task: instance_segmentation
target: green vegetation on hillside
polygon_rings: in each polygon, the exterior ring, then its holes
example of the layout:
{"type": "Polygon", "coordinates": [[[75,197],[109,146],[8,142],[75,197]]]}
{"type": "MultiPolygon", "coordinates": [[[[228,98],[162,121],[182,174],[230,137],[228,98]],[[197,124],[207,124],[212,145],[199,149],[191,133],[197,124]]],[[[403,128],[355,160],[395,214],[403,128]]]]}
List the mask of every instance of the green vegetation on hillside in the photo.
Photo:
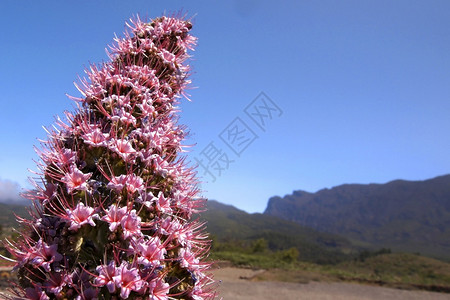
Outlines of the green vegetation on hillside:
{"type": "Polygon", "coordinates": [[[336,274],[344,279],[364,282],[386,284],[397,287],[412,287],[431,290],[450,292],[450,264],[445,262],[430,258],[412,254],[402,253],[394,253],[390,254],[383,254],[371,257],[363,261],[352,261],[341,263],[337,267],[340,273],[336,274]]]}
{"type": "Polygon", "coordinates": [[[406,289],[418,289],[450,293],[450,264],[445,262],[413,254],[397,253],[389,253],[379,254],[375,252],[366,259],[362,260],[358,258],[337,264],[322,265],[296,260],[285,260],[282,253],[259,253],[217,252],[212,250],[212,258],[230,261],[234,266],[266,269],[251,280],[263,280],[302,283],[307,283],[311,281],[335,281],[354,282],[406,289]]]}
{"type": "Polygon", "coordinates": [[[16,220],[16,215],[22,217],[28,216],[28,214],[27,207],[23,205],[19,205],[11,204],[0,203],[0,225],[5,228],[8,227],[17,227],[18,225],[17,221],[16,220]]]}
{"type": "MultiPolygon", "coordinates": [[[[11,256],[4,246],[3,242],[6,238],[10,240],[14,240],[19,235],[17,231],[13,229],[18,228],[19,224],[16,220],[16,215],[20,217],[24,217],[28,215],[27,207],[22,205],[8,204],[0,203],[0,254],[6,257],[10,257],[11,256]]],[[[11,262],[6,260],[0,259],[0,266],[11,265],[11,262]]]]}
{"type": "Polygon", "coordinates": [[[215,201],[208,201],[208,211],[201,214],[201,218],[207,221],[207,227],[213,240],[213,251],[225,253],[230,253],[253,254],[252,250],[258,241],[264,241],[265,255],[282,252],[294,248],[298,251],[298,260],[324,264],[336,263],[347,260],[360,250],[359,248],[354,246],[349,240],[335,235],[319,232],[300,225],[290,221],[283,220],[279,218],[260,214],[249,214],[232,206],[222,204],[215,201]]]}
{"type": "Polygon", "coordinates": [[[410,181],[398,180],[382,184],[346,184],[312,193],[301,191],[297,191],[283,197],[274,197],[270,199],[264,214],[279,217],[323,232],[327,232],[339,235],[355,241],[361,241],[370,245],[375,249],[385,247],[401,252],[419,253],[436,258],[450,260],[450,174],[423,181],[410,181]]]}

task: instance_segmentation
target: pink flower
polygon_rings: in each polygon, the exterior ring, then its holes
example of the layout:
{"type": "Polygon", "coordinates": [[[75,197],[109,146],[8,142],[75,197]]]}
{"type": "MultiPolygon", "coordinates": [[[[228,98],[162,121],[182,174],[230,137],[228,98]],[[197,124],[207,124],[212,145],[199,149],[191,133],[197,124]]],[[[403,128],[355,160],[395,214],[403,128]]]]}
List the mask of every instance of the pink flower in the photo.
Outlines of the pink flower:
{"type": "Polygon", "coordinates": [[[66,148],[57,148],[52,151],[50,151],[42,153],[42,158],[45,162],[49,164],[54,162],[57,166],[62,167],[75,163],[77,157],[77,153],[76,152],[66,148]]]}
{"type": "Polygon", "coordinates": [[[156,200],[156,209],[162,213],[166,213],[168,214],[172,212],[170,199],[168,196],[167,199],[161,191],[160,191],[157,198],[155,196],[156,200]]]}
{"type": "Polygon", "coordinates": [[[137,175],[133,173],[130,174],[117,176],[113,177],[109,183],[108,183],[107,187],[115,190],[115,191],[120,193],[124,187],[125,187],[128,193],[132,194],[136,192],[141,192],[145,188],[143,179],[137,175]]]}
{"type": "Polygon", "coordinates": [[[201,300],[208,299],[212,296],[210,292],[206,292],[202,290],[201,285],[202,284],[196,284],[190,293],[190,297],[191,296],[193,300],[201,300]]]}
{"type": "Polygon", "coordinates": [[[36,244],[34,248],[30,249],[29,257],[30,259],[30,263],[39,267],[43,267],[49,273],[51,269],[50,264],[54,262],[58,262],[62,260],[62,255],[57,252],[58,245],[56,244],[48,246],[41,238],[36,244]]]}
{"type": "Polygon", "coordinates": [[[101,287],[106,285],[109,292],[111,293],[115,292],[115,288],[116,288],[114,280],[114,276],[118,275],[118,271],[116,268],[114,261],[112,261],[107,265],[101,265],[96,268],[96,272],[97,271],[99,275],[95,277],[94,282],[95,285],[101,287]]]}
{"type": "Polygon", "coordinates": [[[124,110],[126,109],[123,108],[122,108],[115,110],[115,116],[114,114],[111,118],[112,121],[117,122],[121,122],[128,125],[132,125],[135,126],[136,124],[136,118],[130,113],[124,110]]]}
{"type": "Polygon", "coordinates": [[[141,195],[135,200],[139,203],[141,203],[145,206],[150,209],[152,208],[153,203],[155,203],[157,199],[153,194],[152,192],[147,192],[149,193],[142,192],[141,195]]]}
{"type": "Polygon", "coordinates": [[[163,260],[165,255],[167,251],[161,243],[161,240],[157,237],[151,237],[147,240],[143,239],[136,241],[134,247],[139,255],[138,260],[137,258],[138,263],[143,265],[147,267],[157,267],[161,265],[161,261],[163,260]]]}
{"type": "Polygon", "coordinates": [[[163,177],[165,178],[170,171],[171,167],[170,169],[169,163],[165,160],[159,155],[157,154],[152,154],[151,157],[152,168],[159,174],[163,177]]]}
{"type": "Polygon", "coordinates": [[[94,208],[87,206],[86,207],[82,202],[78,203],[75,209],[66,209],[66,210],[70,224],[69,230],[75,231],[85,224],[88,224],[92,226],[96,226],[94,219],[99,219],[99,218],[98,214],[94,214],[94,208]]]}
{"type": "Polygon", "coordinates": [[[111,180],[108,184],[107,187],[114,190],[119,193],[121,192],[123,188],[126,184],[127,180],[127,175],[119,175],[121,176],[116,176],[111,178],[111,180]]]}
{"type": "Polygon", "coordinates": [[[59,165],[62,166],[69,165],[75,163],[77,157],[77,153],[76,152],[69,149],[64,148],[61,152],[60,151],[58,156],[59,160],[59,165]]]}
{"type": "Polygon", "coordinates": [[[163,213],[169,214],[172,212],[171,203],[171,198],[169,197],[165,197],[163,192],[160,191],[158,194],[158,197],[155,197],[153,193],[149,192],[143,195],[136,200],[141,203],[142,203],[148,208],[153,209],[152,205],[155,204],[155,207],[158,212],[163,213]]]}
{"type": "Polygon", "coordinates": [[[114,139],[112,143],[111,143],[109,147],[110,149],[118,154],[127,162],[129,162],[133,156],[136,152],[136,151],[128,140],[120,139],[114,139]]]}
{"type": "Polygon", "coordinates": [[[111,232],[115,231],[117,227],[120,223],[123,217],[126,215],[127,211],[127,207],[123,207],[119,209],[115,204],[112,204],[106,212],[106,213],[107,214],[100,219],[109,223],[109,229],[111,232]]]}
{"type": "Polygon", "coordinates": [[[50,276],[46,282],[44,282],[44,286],[48,292],[52,293],[56,295],[60,294],[61,290],[66,286],[68,281],[69,281],[69,277],[65,273],[61,272],[53,272],[55,273],[50,273],[50,276]]]}
{"type": "Polygon", "coordinates": [[[120,294],[121,298],[126,299],[128,298],[131,291],[138,291],[144,287],[145,283],[140,277],[139,272],[138,274],[138,269],[132,267],[131,269],[127,262],[124,262],[116,269],[117,275],[112,278],[117,288],[120,288],[120,294]]]}
{"type": "Polygon", "coordinates": [[[144,101],[142,104],[138,104],[137,107],[140,109],[143,116],[144,117],[153,117],[156,111],[153,105],[148,101],[144,101]]]}
{"type": "Polygon", "coordinates": [[[75,190],[82,190],[86,191],[88,187],[87,182],[87,180],[91,177],[92,173],[85,174],[81,171],[75,166],[71,166],[68,173],[66,173],[64,177],[61,178],[62,182],[64,182],[66,185],[68,193],[72,193],[74,189],[75,190]]]}
{"type": "Polygon", "coordinates": [[[171,69],[176,69],[175,62],[175,55],[174,55],[170,52],[164,49],[161,49],[161,52],[158,53],[159,55],[162,59],[164,63],[164,64],[168,65],[171,69]]]}
{"type": "Polygon", "coordinates": [[[162,280],[161,278],[157,277],[157,278],[153,280],[149,283],[149,287],[151,291],[150,294],[149,300],[165,300],[169,299],[167,295],[168,295],[170,287],[170,285],[162,280]]]}
{"type": "Polygon", "coordinates": [[[151,131],[147,133],[144,134],[144,138],[146,138],[147,139],[149,143],[149,147],[158,151],[162,151],[164,143],[167,141],[164,137],[164,135],[161,131],[163,130],[159,130],[157,131],[151,131]]]}
{"type": "Polygon", "coordinates": [[[162,234],[171,236],[171,238],[177,239],[180,244],[182,245],[186,245],[189,241],[189,237],[188,232],[189,232],[189,228],[184,228],[182,224],[177,220],[179,219],[171,219],[170,217],[163,219],[162,222],[161,221],[159,231],[162,234]]]}
{"type": "MultiPolygon", "coordinates": [[[[141,66],[134,65],[130,65],[125,67],[128,77],[134,78],[146,87],[155,88],[159,85],[159,78],[155,75],[156,71],[148,66],[147,65],[141,66]]],[[[140,39],[141,47],[147,48],[146,50],[153,48],[153,42],[148,39],[140,39]],[[143,46],[144,43],[146,44],[143,46]]]]}
{"type": "Polygon", "coordinates": [[[124,215],[122,219],[121,220],[121,225],[123,230],[123,234],[125,239],[132,236],[138,236],[138,237],[142,235],[140,228],[141,218],[137,216],[136,211],[137,210],[132,210],[125,215],[124,215]]]}
{"type": "Polygon", "coordinates": [[[136,192],[140,192],[144,190],[144,188],[145,188],[143,179],[139,176],[133,173],[129,175],[128,174],[126,181],[126,188],[128,192],[128,193],[132,194],[136,192]]]}
{"type": "Polygon", "coordinates": [[[112,106],[124,107],[131,108],[130,102],[130,98],[126,96],[118,95],[111,95],[101,100],[102,103],[104,103],[108,104],[112,106]]]}
{"type": "Polygon", "coordinates": [[[42,204],[46,204],[50,201],[51,201],[56,197],[57,193],[57,185],[50,183],[49,183],[45,186],[45,190],[42,191],[42,196],[41,201],[42,199],[42,204]]]}
{"type": "Polygon", "coordinates": [[[95,147],[106,146],[106,139],[108,138],[109,134],[102,133],[102,131],[98,128],[96,128],[91,131],[83,135],[84,142],[91,145],[95,147]]]}
{"type": "Polygon", "coordinates": [[[194,253],[193,253],[187,248],[182,248],[181,250],[180,248],[178,255],[180,259],[180,265],[185,268],[191,271],[196,271],[199,267],[199,260],[194,253]]]}
{"type": "Polygon", "coordinates": [[[163,219],[161,219],[158,232],[161,234],[165,235],[169,235],[179,231],[182,227],[181,223],[176,219],[172,219],[171,217],[167,217],[163,219]]]}

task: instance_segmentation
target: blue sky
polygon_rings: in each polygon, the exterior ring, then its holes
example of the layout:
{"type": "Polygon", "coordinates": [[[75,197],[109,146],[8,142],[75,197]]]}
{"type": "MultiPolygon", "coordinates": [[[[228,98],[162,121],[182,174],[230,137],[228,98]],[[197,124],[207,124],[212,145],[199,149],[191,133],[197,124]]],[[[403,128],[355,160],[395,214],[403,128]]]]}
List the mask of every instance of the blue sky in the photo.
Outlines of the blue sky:
{"type": "Polygon", "coordinates": [[[105,47],[113,41],[114,33],[121,36],[126,20],[137,13],[144,17],[156,17],[165,12],[186,11],[189,16],[195,15],[193,33],[200,39],[191,64],[195,72],[193,76],[192,102],[183,102],[181,121],[189,126],[192,135],[186,143],[197,143],[189,160],[201,159],[211,144],[232,162],[220,175],[212,168],[216,181],[202,170],[204,195],[250,212],[262,212],[270,196],[287,194],[299,189],[313,192],[345,183],[382,183],[396,179],[420,180],[450,173],[450,1],[259,1],[255,0],[211,1],[11,1],[0,2],[0,102],[0,194],[27,185],[28,169],[35,170],[33,145],[39,145],[37,138],[46,138],[42,126],[51,126],[54,116],[72,109],[72,103],[64,94],[79,95],[73,84],[86,66],[106,60],[105,47]],[[272,118],[266,117],[264,131],[245,113],[245,108],[262,102],[252,102],[262,91],[283,112],[273,111],[272,118]],[[257,137],[237,156],[221,137],[237,123],[231,123],[236,119],[247,127],[247,137],[257,137]]]}

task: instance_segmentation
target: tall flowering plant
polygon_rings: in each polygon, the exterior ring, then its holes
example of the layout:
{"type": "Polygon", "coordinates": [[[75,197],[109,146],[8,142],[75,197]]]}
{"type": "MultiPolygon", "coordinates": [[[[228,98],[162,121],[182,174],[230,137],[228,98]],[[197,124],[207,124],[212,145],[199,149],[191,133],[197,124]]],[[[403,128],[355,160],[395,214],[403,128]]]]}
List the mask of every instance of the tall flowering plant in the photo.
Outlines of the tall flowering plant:
{"type": "Polygon", "coordinates": [[[49,137],[40,151],[42,180],[28,196],[36,203],[30,219],[20,219],[25,229],[20,241],[7,245],[15,259],[19,283],[13,290],[20,299],[210,299],[215,297],[212,285],[213,281],[208,273],[209,264],[203,261],[208,252],[209,242],[202,230],[202,224],[191,219],[192,215],[204,206],[198,195],[194,170],[186,165],[184,158],[179,156],[183,149],[181,143],[185,135],[184,127],[177,124],[175,105],[189,82],[188,50],[193,50],[196,40],[190,33],[191,22],[178,18],[162,17],[147,23],[137,18],[127,24],[129,29],[124,38],[116,38],[109,51],[110,61],[99,66],[92,65],[87,72],[87,79],[82,79],[77,86],[83,98],[73,98],[77,103],[76,113],[66,112],[67,122],[58,119],[56,129],[49,131],[49,137]]]}

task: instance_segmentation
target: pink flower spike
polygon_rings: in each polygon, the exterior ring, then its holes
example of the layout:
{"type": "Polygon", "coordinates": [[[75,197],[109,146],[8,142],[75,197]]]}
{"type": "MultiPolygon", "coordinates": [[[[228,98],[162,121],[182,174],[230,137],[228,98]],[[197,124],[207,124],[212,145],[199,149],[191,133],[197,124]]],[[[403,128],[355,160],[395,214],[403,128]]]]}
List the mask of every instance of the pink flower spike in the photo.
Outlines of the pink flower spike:
{"type": "Polygon", "coordinates": [[[112,204],[106,212],[106,213],[107,214],[100,219],[109,223],[109,230],[112,232],[116,230],[116,229],[119,225],[123,217],[126,215],[127,211],[127,207],[123,207],[119,209],[115,204],[112,204]]]}
{"type": "Polygon", "coordinates": [[[75,209],[71,210],[72,209],[66,209],[66,210],[70,224],[69,230],[75,231],[85,224],[88,224],[92,226],[96,226],[94,219],[99,219],[99,218],[98,214],[94,214],[94,208],[87,206],[86,206],[82,203],[78,203],[78,204],[75,209]]]}
{"type": "Polygon", "coordinates": [[[87,181],[92,175],[92,173],[85,174],[81,171],[75,166],[71,166],[68,173],[66,173],[64,177],[61,178],[62,182],[66,183],[67,190],[69,194],[73,192],[73,190],[82,190],[86,191],[88,187],[87,182],[87,181]]]}
{"type": "Polygon", "coordinates": [[[18,271],[20,283],[13,283],[14,296],[5,296],[9,299],[48,300],[52,299],[93,300],[101,299],[168,300],[182,299],[211,300],[216,299],[214,279],[208,271],[210,263],[203,261],[209,254],[210,242],[204,230],[204,223],[191,218],[206,209],[204,201],[197,197],[201,194],[195,168],[189,164],[184,143],[189,131],[179,118],[181,99],[186,96],[192,70],[187,63],[196,39],[189,34],[193,24],[180,14],[141,21],[138,16],[131,21],[130,30],[115,38],[107,53],[109,60],[99,64],[90,64],[85,70],[86,78],[79,78],[76,87],[81,93],[80,98],[69,97],[76,102],[74,111],[64,113],[66,118],[57,117],[54,126],[46,130],[49,138],[41,141],[42,149],[37,151],[40,158],[37,175],[41,178],[32,181],[35,188],[24,195],[35,204],[29,211],[31,218],[17,217],[22,226],[16,241],[6,241],[5,248],[12,254],[4,259],[15,263],[14,269],[18,271]]]}

